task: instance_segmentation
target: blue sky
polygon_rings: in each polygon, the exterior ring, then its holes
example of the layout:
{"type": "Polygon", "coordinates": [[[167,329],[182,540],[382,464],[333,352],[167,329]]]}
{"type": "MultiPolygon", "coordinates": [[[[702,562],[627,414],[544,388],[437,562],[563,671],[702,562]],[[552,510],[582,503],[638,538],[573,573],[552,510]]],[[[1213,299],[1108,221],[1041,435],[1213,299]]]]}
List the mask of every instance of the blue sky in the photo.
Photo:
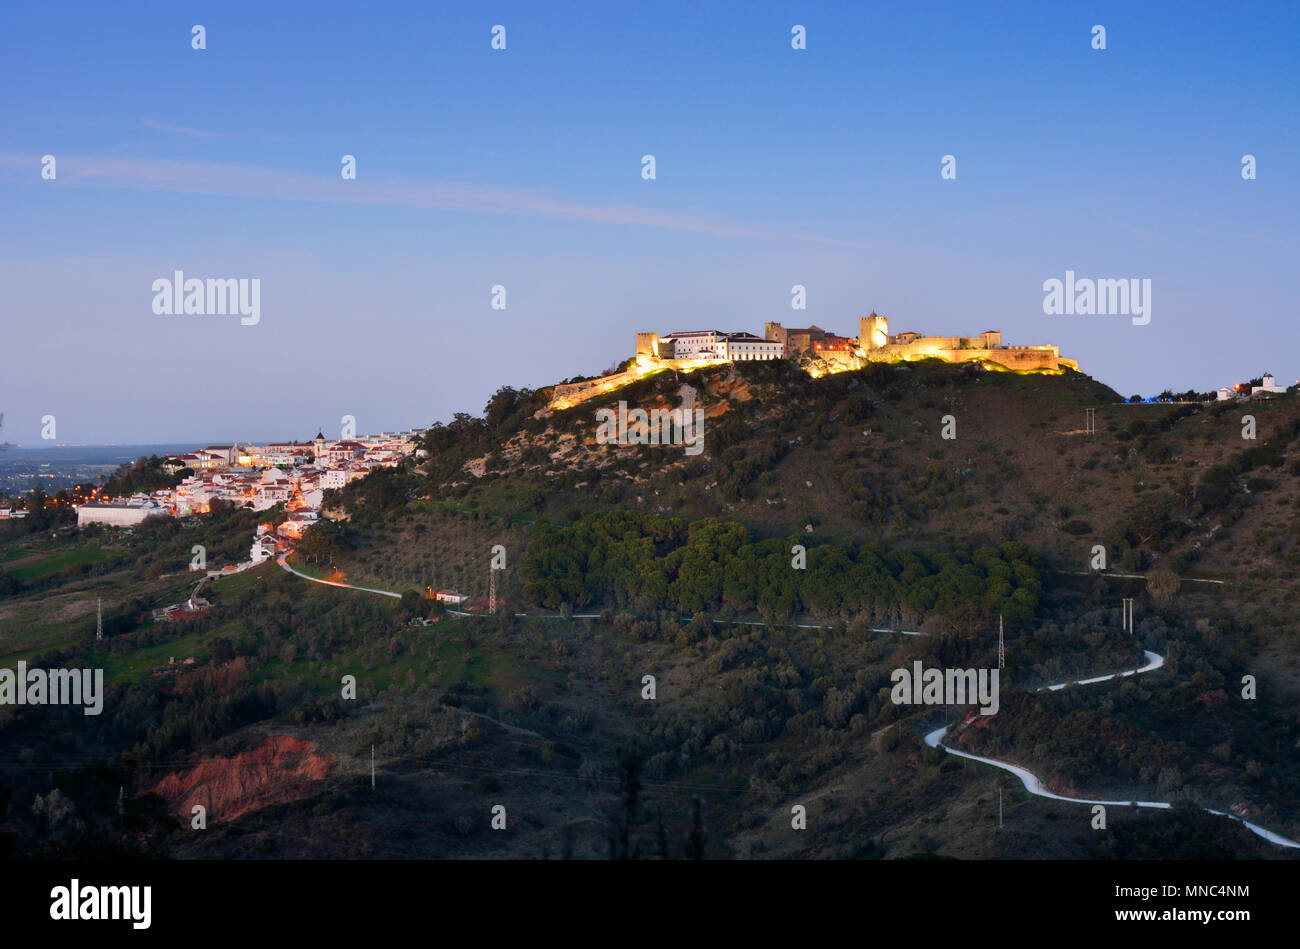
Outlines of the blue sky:
{"type": "Polygon", "coordinates": [[[4,313],[0,440],[40,445],[41,416],[55,415],[59,443],[305,439],[353,414],[359,431],[412,427],[480,408],[499,385],[536,386],[604,369],[631,354],[636,330],[746,329],[760,334],[767,319],[855,334],[859,316],[874,308],[901,329],[951,336],[998,328],[1010,344],[1056,343],[1087,372],[1125,393],[1213,387],[1269,371],[1288,383],[1300,375],[1296,295],[1300,5],[1284,3],[570,4],[314,4],[296,11],[266,4],[23,5],[6,9],[0,40],[0,313],[4,313]],[[188,276],[260,278],[262,319],[154,315],[152,282],[179,269],[188,276]],[[1042,283],[1070,269],[1080,276],[1152,279],[1152,319],[1044,315],[1042,283]],[[807,311],[790,309],[791,285],[807,286],[807,311]],[[342,155],[356,155],[357,181],[339,178],[342,155]],[[790,49],[792,25],[807,27],[807,50],[790,49]],[[1241,179],[1242,155],[1256,155],[1258,179],[1241,179]],[[942,155],[957,157],[957,179],[940,179],[942,155]],[[205,25],[207,49],[191,50],[191,25],[205,25]],[[55,155],[57,179],[41,180],[40,157],[55,155]],[[641,155],[656,156],[657,179],[641,179],[641,155]],[[491,50],[492,25],[506,26],[507,49],[491,50]],[[1107,50],[1091,49],[1092,25],[1106,26],[1107,50]],[[489,306],[495,284],[507,287],[506,311],[489,306]]]}

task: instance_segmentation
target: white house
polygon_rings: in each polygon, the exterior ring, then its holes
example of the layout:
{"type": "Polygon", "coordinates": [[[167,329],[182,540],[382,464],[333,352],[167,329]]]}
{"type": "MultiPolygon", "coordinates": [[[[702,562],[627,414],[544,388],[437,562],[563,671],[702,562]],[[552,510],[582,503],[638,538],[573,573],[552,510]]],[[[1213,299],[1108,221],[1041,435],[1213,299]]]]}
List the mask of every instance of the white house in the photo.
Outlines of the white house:
{"type": "Polygon", "coordinates": [[[348,462],[363,455],[366,450],[366,446],[356,441],[339,441],[323,449],[323,456],[317,455],[317,463],[328,462],[336,465],[348,462]]]}
{"type": "Polygon", "coordinates": [[[348,480],[348,471],[345,469],[331,469],[322,473],[318,481],[320,489],[340,489],[344,487],[348,480]]]}
{"type": "Polygon", "coordinates": [[[1263,392],[1275,394],[1280,394],[1285,393],[1287,387],[1276,385],[1274,377],[1270,374],[1266,373],[1261,378],[1262,385],[1258,386],[1253,386],[1251,390],[1251,395],[1263,392]]]}
{"type": "Polygon", "coordinates": [[[324,471],[319,480],[319,486],[322,490],[329,489],[338,489],[343,487],[352,480],[365,477],[369,473],[369,469],[359,466],[348,468],[335,468],[324,471]]]}
{"type": "Polygon", "coordinates": [[[254,511],[263,511],[289,499],[292,489],[282,485],[268,484],[270,485],[259,485],[254,491],[251,506],[254,511]]]}
{"type": "Polygon", "coordinates": [[[268,559],[273,558],[276,552],[276,540],[271,534],[262,534],[255,539],[250,551],[250,559],[255,564],[259,564],[268,559]]]}
{"type": "Polygon", "coordinates": [[[198,466],[202,468],[210,468],[227,467],[235,465],[238,458],[239,451],[237,445],[227,445],[223,446],[211,446],[194,453],[198,460],[198,466]]]}

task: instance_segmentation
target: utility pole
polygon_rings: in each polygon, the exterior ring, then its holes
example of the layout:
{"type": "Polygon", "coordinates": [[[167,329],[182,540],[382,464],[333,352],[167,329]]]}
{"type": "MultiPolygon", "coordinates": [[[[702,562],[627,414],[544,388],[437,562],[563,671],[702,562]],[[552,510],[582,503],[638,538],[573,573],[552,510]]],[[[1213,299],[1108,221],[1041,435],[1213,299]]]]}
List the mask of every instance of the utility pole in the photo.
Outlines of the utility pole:
{"type": "Polygon", "coordinates": [[[1134,627],[1134,600],[1131,598],[1122,598],[1123,614],[1122,626],[1124,631],[1133,635],[1134,627]]]}
{"type": "Polygon", "coordinates": [[[372,790],[375,790],[375,746],[372,744],[371,766],[372,790]]]}
{"type": "Polygon", "coordinates": [[[1005,653],[1004,640],[1003,619],[1000,613],[999,618],[998,658],[998,667],[1001,671],[1005,666],[1005,653]]]}
{"type": "Polygon", "coordinates": [[[998,790],[999,808],[999,829],[1003,828],[1003,815],[1002,792],[1001,786],[998,790]]]}
{"type": "Polygon", "coordinates": [[[96,633],[96,640],[101,642],[103,638],[102,621],[102,599],[97,598],[97,610],[96,633]]]}
{"type": "Polygon", "coordinates": [[[1086,418],[1087,424],[1086,433],[1091,435],[1096,433],[1095,418],[1095,408],[1086,408],[1086,418]]]}
{"type": "Polygon", "coordinates": [[[490,614],[495,614],[497,602],[496,591],[496,567],[490,565],[490,580],[489,611],[490,614]]]}

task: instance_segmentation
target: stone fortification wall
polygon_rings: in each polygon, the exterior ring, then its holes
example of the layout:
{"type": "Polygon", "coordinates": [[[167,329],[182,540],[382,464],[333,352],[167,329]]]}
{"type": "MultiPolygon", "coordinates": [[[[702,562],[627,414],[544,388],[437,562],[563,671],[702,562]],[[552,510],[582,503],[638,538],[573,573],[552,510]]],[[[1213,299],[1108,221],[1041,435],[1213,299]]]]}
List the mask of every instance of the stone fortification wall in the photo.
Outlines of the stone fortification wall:
{"type": "Polygon", "coordinates": [[[920,339],[910,343],[889,345],[870,351],[869,358],[873,360],[897,360],[933,357],[956,363],[970,361],[991,361],[1010,369],[1023,370],[1056,371],[1062,364],[1077,371],[1078,365],[1077,360],[1061,357],[1058,348],[1051,346],[980,348],[940,348],[935,344],[949,342],[946,338],[920,339]]]}
{"type": "Polygon", "coordinates": [[[620,373],[576,383],[556,385],[549,408],[557,410],[566,409],[598,395],[608,392],[634,381],[641,376],[641,372],[634,368],[620,373]]]}
{"type": "MultiPolygon", "coordinates": [[[[971,361],[989,361],[1014,370],[1056,372],[1062,365],[1078,371],[1078,361],[1060,356],[1057,346],[1039,346],[983,348],[951,348],[952,337],[921,338],[909,343],[891,343],[865,352],[822,351],[799,353],[798,364],[815,376],[858,369],[872,361],[889,362],[933,357],[956,363],[971,361]]],[[[665,369],[689,370],[722,364],[728,360],[657,358],[638,351],[636,364],[624,372],[587,381],[556,386],[549,408],[553,410],[566,409],[599,395],[616,390],[654,371],[665,369]]],[[[651,341],[638,339],[638,343],[649,347],[651,341]]]]}

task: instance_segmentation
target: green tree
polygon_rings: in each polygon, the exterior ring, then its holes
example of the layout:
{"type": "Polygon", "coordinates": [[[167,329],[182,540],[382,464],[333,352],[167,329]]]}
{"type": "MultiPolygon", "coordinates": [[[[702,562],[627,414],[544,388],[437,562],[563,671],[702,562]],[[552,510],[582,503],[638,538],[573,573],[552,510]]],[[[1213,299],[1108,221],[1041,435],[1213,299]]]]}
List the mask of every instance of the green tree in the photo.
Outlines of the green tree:
{"type": "Polygon", "coordinates": [[[1172,570],[1162,569],[1150,571],[1146,576],[1147,590],[1155,601],[1166,603],[1172,601],[1179,591],[1180,584],[1178,576],[1172,570]]]}

